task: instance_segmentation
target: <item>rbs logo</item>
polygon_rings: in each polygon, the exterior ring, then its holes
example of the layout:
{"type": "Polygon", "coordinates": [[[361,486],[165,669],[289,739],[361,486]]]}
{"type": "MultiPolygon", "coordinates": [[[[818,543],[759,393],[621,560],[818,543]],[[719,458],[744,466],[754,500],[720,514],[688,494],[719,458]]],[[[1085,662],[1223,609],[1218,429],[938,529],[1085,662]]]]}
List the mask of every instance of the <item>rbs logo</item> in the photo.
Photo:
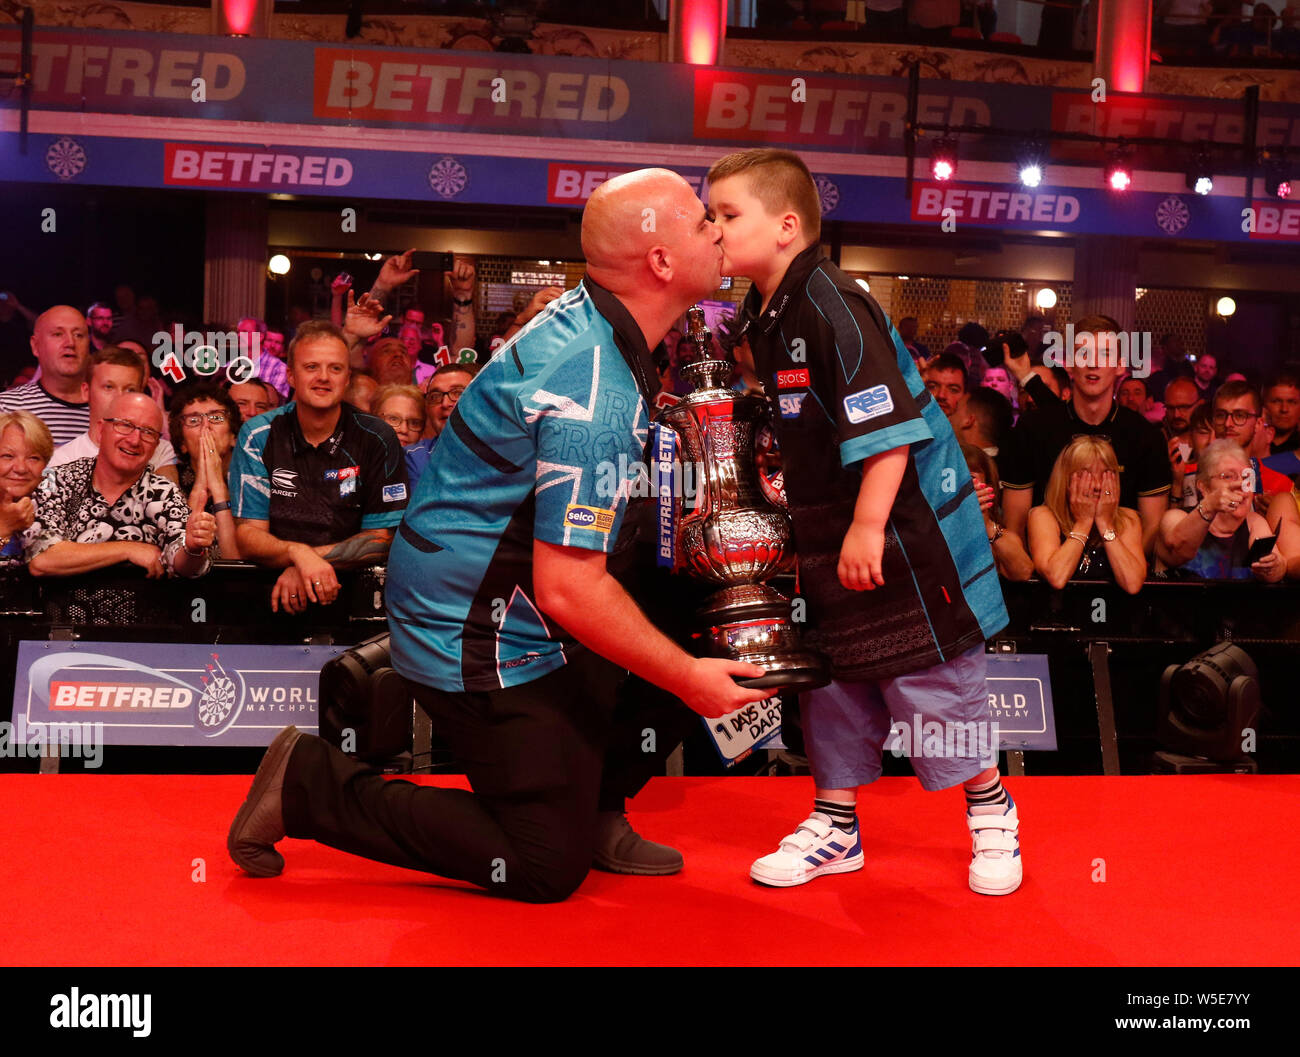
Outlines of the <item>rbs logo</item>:
{"type": "Polygon", "coordinates": [[[611,531],[615,517],[611,511],[574,504],[570,504],[566,507],[565,521],[569,526],[607,533],[611,531]]]}
{"type": "Polygon", "coordinates": [[[882,384],[850,395],[844,398],[844,406],[848,423],[858,424],[888,413],[894,409],[892,397],[886,385],[882,384]]]}

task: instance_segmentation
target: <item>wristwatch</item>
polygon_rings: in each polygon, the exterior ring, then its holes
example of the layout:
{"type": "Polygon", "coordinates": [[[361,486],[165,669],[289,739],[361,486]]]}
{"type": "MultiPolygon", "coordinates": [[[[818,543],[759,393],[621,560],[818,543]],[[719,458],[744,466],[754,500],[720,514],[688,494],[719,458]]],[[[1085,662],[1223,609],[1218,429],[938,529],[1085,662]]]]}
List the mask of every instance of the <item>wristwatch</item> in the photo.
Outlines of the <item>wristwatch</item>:
{"type": "Polygon", "coordinates": [[[1117,534],[1113,528],[1102,533],[1102,539],[1106,542],[1112,542],[1117,538],[1117,534]]]}
{"type": "Polygon", "coordinates": [[[996,543],[1005,533],[1005,527],[995,522],[995,533],[987,538],[990,544],[996,543]]]}
{"type": "Polygon", "coordinates": [[[473,299],[471,298],[463,300],[453,297],[451,299],[453,303],[458,306],[465,307],[469,306],[473,304],[473,299]]]}
{"type": "Polygon", "coordinates": [[[214,514],[229,510],[231,509],[231,503],[227,500],[212,504],[212,511],[214,514]]]}

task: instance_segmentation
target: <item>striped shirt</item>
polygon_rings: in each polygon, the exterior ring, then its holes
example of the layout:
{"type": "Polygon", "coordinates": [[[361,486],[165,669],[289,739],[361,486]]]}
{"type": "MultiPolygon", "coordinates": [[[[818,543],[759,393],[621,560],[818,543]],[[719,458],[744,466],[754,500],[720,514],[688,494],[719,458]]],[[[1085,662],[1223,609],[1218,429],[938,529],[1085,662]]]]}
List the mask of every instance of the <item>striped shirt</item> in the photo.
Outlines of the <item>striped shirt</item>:
{"type": "Polygon", "coordinates": [[[260,356],[257,365],[256,376],[277,390],[284,399],[288,398],[290,391],[286,363],[271,353],[263,352],[260,356]]]}
{"type": "Polygon", "coordinates": [[[61,445],[88,431],[89,423],[89,403],[70,403],[51,395],[38,383],[31,383],[0,393],[0,412],[26,411],[41,419],[50,431],[55,447],[61,445]]]}

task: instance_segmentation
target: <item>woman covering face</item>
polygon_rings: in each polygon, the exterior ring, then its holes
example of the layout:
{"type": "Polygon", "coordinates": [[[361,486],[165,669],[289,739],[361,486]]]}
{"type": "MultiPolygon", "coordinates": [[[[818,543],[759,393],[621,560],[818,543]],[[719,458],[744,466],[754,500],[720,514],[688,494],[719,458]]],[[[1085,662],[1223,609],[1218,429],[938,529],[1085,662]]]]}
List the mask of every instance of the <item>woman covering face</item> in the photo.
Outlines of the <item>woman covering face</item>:
{"type": "Polygon", "coordinates": [[[181,484],[188,492],[191,509],[208,510],[215,515],[217,523],[217,540],[220,556],[225,559],[239,559],[234,519],[230,509],[228,481],[229,467],[242,419],[240,411],[229,392],[209,382],[199,382],[177,391],[170,419],[172,436],[182,457],[181,484]]]}

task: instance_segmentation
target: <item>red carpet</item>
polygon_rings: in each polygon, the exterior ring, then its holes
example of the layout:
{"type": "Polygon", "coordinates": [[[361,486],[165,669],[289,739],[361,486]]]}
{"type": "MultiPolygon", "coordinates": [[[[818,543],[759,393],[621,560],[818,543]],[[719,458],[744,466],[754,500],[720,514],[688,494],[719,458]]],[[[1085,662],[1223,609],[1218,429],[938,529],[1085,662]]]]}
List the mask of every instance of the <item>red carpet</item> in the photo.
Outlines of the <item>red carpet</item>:
{"type": "Polygon", "coordinates": [[[631,818],[643,833],[678,845],[688,861],[684,873],[672,878],[630,878],[594,872],[569,902],[545,906],[517,905],[459,884],[362,860],[308,842],[284,841],[287,870],[278,880],[247,879],[228,861],[225,831],[249,784],[249,777],[30,776],[0,777],[0,889],[7,907],[0,961],[10,965],[805,964],[1293,965],[1300,918],[1293,880],[1300,872],[1300,776],[1019,778],[1009,782],[1020,808],[1027,880],[1013,897],[981,898],[965,887],[969,846],[959,792],[923,793],[913,779],[883,779],[859,804],[868,863],[862,871],[783,891],[750,883],[747,866],[804,817],[813,789],[808,779],[656,779],[635,803],[631,818]],[[196,859],[204,860],[206,881],[192,881],[196,859]]]}

